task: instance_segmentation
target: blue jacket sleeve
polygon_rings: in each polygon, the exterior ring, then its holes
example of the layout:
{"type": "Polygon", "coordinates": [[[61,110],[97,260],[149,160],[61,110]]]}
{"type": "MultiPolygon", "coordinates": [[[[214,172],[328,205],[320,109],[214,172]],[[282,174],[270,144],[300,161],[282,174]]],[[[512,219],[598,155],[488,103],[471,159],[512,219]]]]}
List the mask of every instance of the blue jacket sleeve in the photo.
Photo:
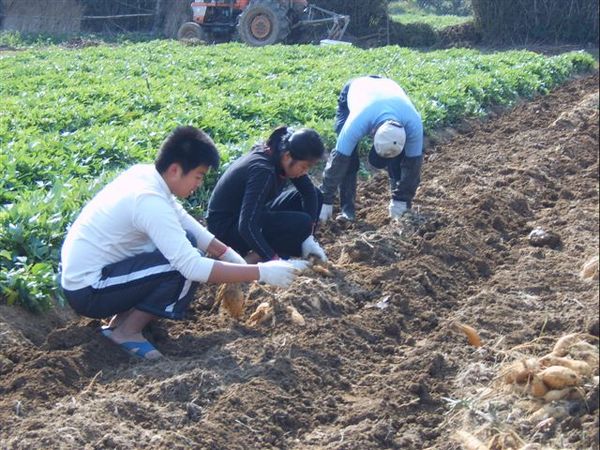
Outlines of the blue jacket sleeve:
{"type": "Polygon", "coordinates": [[[370,133],[373,126],[373,121],[372,112],[368,107],[356,114],[351,111],[342,129],[339,134],[336,145],[337,152],[345,156],[350,156],[363,137],[367,136],[370,133]]]}
{"type": "Polygon", "coordinates": [[[405,128],[407,133],[406,141],[404,149],[406,156],[410,158],[417,157],[421,156],[423,152],[423,127],[422,123],[419,117],[419,120],[414,120],[409,124],[405,124],[405,128]]]}

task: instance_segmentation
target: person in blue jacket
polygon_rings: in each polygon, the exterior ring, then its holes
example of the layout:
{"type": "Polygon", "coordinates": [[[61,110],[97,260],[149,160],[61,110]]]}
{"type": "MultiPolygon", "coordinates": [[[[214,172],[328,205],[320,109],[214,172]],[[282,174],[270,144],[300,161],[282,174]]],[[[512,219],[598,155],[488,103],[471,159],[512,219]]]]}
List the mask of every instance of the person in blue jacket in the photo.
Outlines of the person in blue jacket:
{"type": "Polygon", "coordinates": [[[247,262],[253,263],[299,256],[307,257],[313,255],[322,260],[327,261],[326,254],[313,236],[322,203],[322,194],[313,184],[308,174],[309,169],[322,159],[325,151],[323,143],[317,131],[306,128],[295,130],[283,126],[274,130],[265,143],[258,144],[247,154],[235,161],[218,180],[209,201],[207,219],[208,229],[223,242],[245,257],[247,262]],[[289,181],[295,188],[285,189],[289,181]]]}
{"type": "Polygon", "coordinates": [[[373,137],[373,145],[368,157],[370,164],[379,169],[387,169],[389,176],[392,197],[389,206],[390,218],[397,219],[411,208],[413,199],[420,182],[420,176],[423,159],[423,127],[420,115],[403,89],[393,80],[377,76],[367,76],[353,79],[346,84],[340,93],[335,124],[335,130],[338,135],[335,149],[331,153],[324,171],[321,189],[323,193],[323,204],[320,214],[320,220],[324,222],[332,218],[333,204],[339,188],[340,193],[341,213],[339,218],[354,220],[357,177],[360,164],[358,152],[358,144],[365,136],[373,137]]]}

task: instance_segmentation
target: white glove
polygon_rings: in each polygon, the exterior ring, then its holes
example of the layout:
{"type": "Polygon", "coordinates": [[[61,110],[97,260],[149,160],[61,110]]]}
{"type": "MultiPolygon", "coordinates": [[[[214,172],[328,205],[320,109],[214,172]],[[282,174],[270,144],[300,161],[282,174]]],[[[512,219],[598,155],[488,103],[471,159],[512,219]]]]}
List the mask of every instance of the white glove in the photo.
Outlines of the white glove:
{"type": "Polygon", "coordinates": [[[302,257],[306,258],[310,255],[314,255],[323,262],[327,262],[328,259],[324,251],[320,245],[316,241],[313,235],[310,235],[302,244],[302,257]]]}
{"type": "Polygon", "coordinates": [[[295,260],[289,259],[291,260],[286,260],[287,263],[293,265],[296,270],[298,274],[308,269],[310,265],[310,261],[300,260],[295,260]]]}
{"type": "Polygon", "coordinates": [[[229,247],[228,247],[224,254],[220,257],[220,260],[226,262],[237,264],[243,264],[243,265],[247,264],[245,260],[235,251],[229,247]]]}
{"type": "Polygon", "coordinates": [[[259,281],[272,285],[280,287],[288,287],[296,277],[300,271],[307,267],[308,263],[305,261],[295,261],[293,264],[292,261],[276,260],[263,263],[258,263],[259,273],[259,281]]]}
{"type": "Polygon", "coordinates": [[[391,200],[389,206],[389,214],[392,219],[399,219],[402,215],[408,211],[408,207],[406,202],[394,200],[391,200]]]}
{"type": "Polygon", "coordinates": [[[324,223],[332,218],[333,210],[333,205],[323,204],[320,213],[319,217],[320,221],[324,223]]]}

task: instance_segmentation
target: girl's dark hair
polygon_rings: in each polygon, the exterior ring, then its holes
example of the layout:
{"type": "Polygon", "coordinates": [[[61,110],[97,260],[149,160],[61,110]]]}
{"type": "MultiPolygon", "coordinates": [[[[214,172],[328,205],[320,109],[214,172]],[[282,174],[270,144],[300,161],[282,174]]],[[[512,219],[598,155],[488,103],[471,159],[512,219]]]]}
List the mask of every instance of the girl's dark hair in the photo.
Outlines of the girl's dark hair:
{"type": "Polygon", "coordinates": [[[172,163],[178,163],[182,168],[184,175],[200,166],[205,166],[210,167],[216,170],[220,162],[220,157],[217,149],[211,138],[204,131],[192,126],[179,126],[165,139],[160,148],[155,163],[155,167],[160,174],[164,173],[172,163]]]}
{"type": "Polygon", "coordinates": [[[311,161],[317,160],[322,158],[325,152],[325,148],[320,136],[315,130],[308,128],[303,128],[295,131],[291,128],[284,126],[280,126],[273,131],[265,144],[270,148],[274,155],[280,155],[285,152],[288,151],[294,160],[311,161]]]}

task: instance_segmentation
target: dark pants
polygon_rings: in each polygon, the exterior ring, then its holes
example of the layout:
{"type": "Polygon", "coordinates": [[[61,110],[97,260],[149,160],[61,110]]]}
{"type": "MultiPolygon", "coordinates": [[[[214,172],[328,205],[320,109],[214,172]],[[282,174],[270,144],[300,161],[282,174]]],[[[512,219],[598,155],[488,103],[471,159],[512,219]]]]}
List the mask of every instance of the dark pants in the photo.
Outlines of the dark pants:
{"type": "MultiPolygon", "coordinates": [[[[359,151],[357,146],[350,156],[350,162],[347,171],[342,180],[339,187],[340,193],[340,205],[342,212],[352,219],[355,215],[355,207],[357,176],[360,166],[359,151]]],[[[351,83],[349,81],[343,88],[338,99],[338,106],[336,112],[334,131],[339,135],[349,115],[349,110],[347,100],[348,93],[351,83]]]]}
{"type": "MultiPolygon", "coordinates": [[[[107,265],[103,268],[101,279],[92,285],[85,288],[73,291],[64,290],[64,294],[72,308],[80,315],[93,318],[104,318],[127,311],[133,308],[158,316],[179,320],[183,318],[184,312],[193,298],[198,283],[185,279],[180,273],[172,267],[167,259],[158,250],[153,252],[140,254],[119,262],[107,265]]],[[[195,245],[195,239],[188,232],[188,238],[195,245]]]]}
{"type": "MultiPolygon", "coordinates": [[[[420,175],[423,157],[409,158],[405,157],[404,151],[396,157],[389,159],[380,157],[372,146],[368,157],[370,165],[378,169],[387,169],[390,181],[390,185],[393,200],[406,201],[410,207],[420,182],[420,175]]],[[[340,196],[342,211],[351,207],[344,204],[351,201],[353,210],[356,189],[357,173],[360,167],[358,148],[355,148],[352,153],[350,166],[340,186],[340,196]]],[[[347,100],[349,90],[352,80],[343,87],[339,95],[335,121],[335,132],[339,135],[350,113],[347,100]]]]}
{"type": "MultiPolygon", "coordinates": [[[[261,231],[266,241],[281,258],[301,256],[301,243],[312,234],[315,225],[312,218],[305,210],[302,199],[302,195],[295,189],[290,189],[283,192],[276,198],[268,204],[261,220],[261,231]]],[[[238,217],[233,220],[228,220],[228,224],[213,224],[210,228],[217,238],[244,256],[252,249],[242,237],[238,230],[238,217]]],[[[321,191],[315,188],[318,196],[318,211],[320,211],[323,201],[321,191]]]]}

